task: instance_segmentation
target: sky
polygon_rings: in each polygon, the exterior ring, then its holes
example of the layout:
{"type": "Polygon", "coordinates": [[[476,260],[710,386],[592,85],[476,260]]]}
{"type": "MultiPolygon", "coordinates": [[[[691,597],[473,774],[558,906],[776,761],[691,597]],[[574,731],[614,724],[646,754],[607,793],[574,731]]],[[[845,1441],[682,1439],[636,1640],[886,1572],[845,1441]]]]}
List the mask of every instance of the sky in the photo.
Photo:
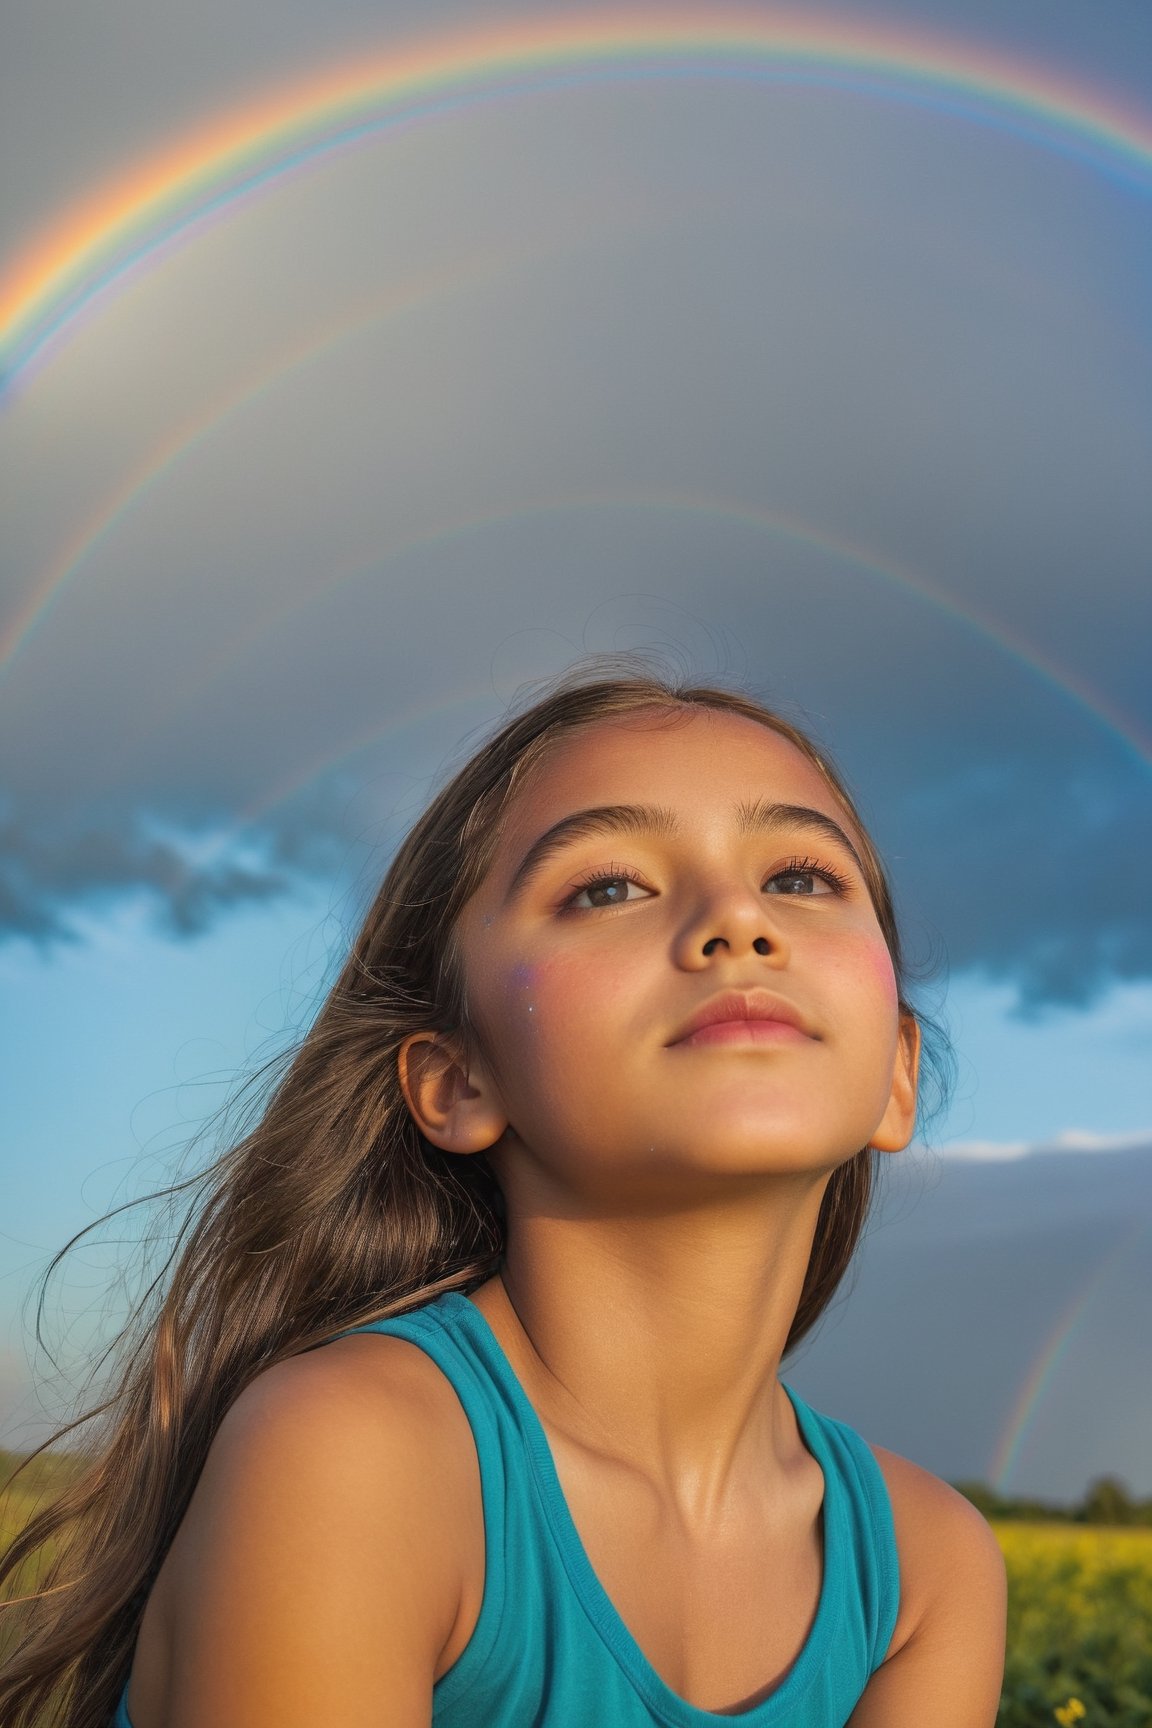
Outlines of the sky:
{"type": "MultiPolygon", "coordinates": [[[[395,843],[447,769],[525,686],[596,650],[653,650],[692,677],[748,686],[814,732],[844,769],[892,871],[924,1002],[950,1024],[959,1066],[952,1103],[924,1132],[947,1167],[1012,1166],[1011,1212],[1022,1228],[1053,1170],[1134,1160],[1127,1204],[1152,1216],[1152,931],[1146,891],[1152,811],[1152,695],[1147,674],[1152,531],[1152,16],[1139,0],[1007,0],[981,4],[589,7],[166,0],[13,0],[0,31],[0,487],[0,992],[5,1212],[0,1234],[0,1421],[27,1432],[30,1294],[52,1251],[110,1205],[147,1189],[248,1064],[301,1033],[395,843]]],[[[1060,1494],[1134,1456],[1123,1385],[1149,1368],[1103,1295],[1053,1369],[1060,1395],[1012,1468],[1060,1494]]],[[[1021,1258],[1019,1349],[997,1382],[1001,1416],[1024,1391],[1075,1288],[1029,1303],[1021,1258]]],[[[69,1274],[54,1313],[84,1346],[110,1249],[69,1274]]],[[[989,1409],[961,1461],[967,1474],[995,1474],[999,1417],[989,1409]]],[[[941,1427],[911,1424],[922,1463],[954,1469],[941,1427]]],[[[973,1306],[957,1386],[985,1349],[973,1306]]],[[[1076,1271],[1086,1288],[1116,1245],[1090,1233],[1096,1260],[1076,1271]]]]}

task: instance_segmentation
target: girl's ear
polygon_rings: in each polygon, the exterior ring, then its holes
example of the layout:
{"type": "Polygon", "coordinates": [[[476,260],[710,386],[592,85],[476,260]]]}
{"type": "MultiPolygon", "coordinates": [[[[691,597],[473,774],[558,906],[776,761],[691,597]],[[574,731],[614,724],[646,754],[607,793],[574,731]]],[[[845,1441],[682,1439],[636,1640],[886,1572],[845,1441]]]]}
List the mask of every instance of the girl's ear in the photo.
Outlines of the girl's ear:
{"type": "Polygon", "coordinates": [[[461,1039],[455,1035],[431,1031],[413,1034],[404,1040],[398,1052],[399,1081],[408,1109],[424,1137],[443,1150],[463,1155],[490,1149],[501,1137],[509,1124],[500,1095],[481,1061],[468,1056],[461,1039]]]}
{"type": "Polygon", "coordinates": [[[876,1150],[886,1152],[900,1151],[908,1145],[914,1129],[921,1039],[919,1024],[912,1014],[901,1014],[891,1092],[885,1112],[869,1143],[876,1150]]]}

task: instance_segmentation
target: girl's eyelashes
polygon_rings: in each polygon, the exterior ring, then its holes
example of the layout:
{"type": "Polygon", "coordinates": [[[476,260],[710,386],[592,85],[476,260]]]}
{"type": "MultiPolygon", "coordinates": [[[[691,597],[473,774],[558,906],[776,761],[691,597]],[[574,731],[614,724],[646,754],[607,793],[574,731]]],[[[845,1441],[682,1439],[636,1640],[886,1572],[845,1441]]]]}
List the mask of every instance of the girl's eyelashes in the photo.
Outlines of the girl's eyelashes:
{"type": "Polygon", "coordinates": [[[821,890],[815,884],[823,883],[827,892],[838,894],[846,893],[852,886],[851,879],[831,865],[809,857],[792,859],[769,877],[765,885],[765,892],[800,897],[819,894],[821,890]]]}
{"type": "MultiPolygon", "coordinates": [[[[771,873],[765,882],[763,892],[788,897],[820,897],[825,894],[844,894],[852,888],[852,879],[827,862],[806,856],[792,858],[771,873]]],[[[646,895],[652,892],[637,871],[628,866],[611,864],[585,877],[570,890],[561,903],[561,911],[603,909],[624,904],[643,896],[630,893],[632,885],[643,890],[646,895]]]]}
{"type": "Polygon", "coordinates": [[[586,910],[619,905],[634,897],[629,892],[629,885],[645,886],[638,873],[626,866],[609,865],[577,884],[562,902],[561,910],[586,910]],[[576,904],[584,896],[588,896],[588,903],[584,905],[576,904]]]}

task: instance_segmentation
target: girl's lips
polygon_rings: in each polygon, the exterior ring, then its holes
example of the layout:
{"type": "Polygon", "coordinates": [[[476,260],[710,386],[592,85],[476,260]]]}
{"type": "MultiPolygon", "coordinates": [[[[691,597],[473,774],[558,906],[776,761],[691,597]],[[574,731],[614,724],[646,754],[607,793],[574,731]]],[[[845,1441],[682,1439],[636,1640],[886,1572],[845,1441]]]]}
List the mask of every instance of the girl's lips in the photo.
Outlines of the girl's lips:
{"type": "Polygon", "coordinates": [[[743,1031],[745,1042],[778,1041],[789,1033],[811,1038],[816,1034],[797,1005],[784,996],[759,987],[744,991],[730,989],[717,994],[697,1009],[669,1043],[673,1044],[719,1042],[738,1042],[743,1031]],[[746,1036],[749,1025],[772,1029],[756,1040],[746,1036]],[[717,1028],[723,1028],[723,1036],[711,1036],[717,1028]]]}
{"type": "Polygon", "coordinates": [[[742,1019],[712,1023],[700,1028],[678,1042],[675,1047],[687,1047],[722,1044],[768,1044],[810,1041],[809,1036],[797,1027],[781,1020],[763,1019],[742,1019]]]}

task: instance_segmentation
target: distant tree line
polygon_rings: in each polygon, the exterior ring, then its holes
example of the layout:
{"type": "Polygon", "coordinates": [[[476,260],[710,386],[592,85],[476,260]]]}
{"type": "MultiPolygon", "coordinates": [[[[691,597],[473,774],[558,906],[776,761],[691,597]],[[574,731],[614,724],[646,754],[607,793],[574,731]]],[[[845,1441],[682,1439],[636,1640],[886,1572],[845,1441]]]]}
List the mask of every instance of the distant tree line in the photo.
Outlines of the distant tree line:
{"type": "Polygon", "coordinates": [[[1093,1480],[1080,1503],[1071,1506],[1059,1505],[1036,1499],[1004,1495],[980,1482],[956,1482],[954,1487],[973,1503],[986,1518],[1039,1522],[1059,1522],[1119,1526],[1152,1526],[1152,1499],[1137,1499],[1132,1496],[1125,1483],[1113,1476],[1106,1475],[1093,1480]]]}

